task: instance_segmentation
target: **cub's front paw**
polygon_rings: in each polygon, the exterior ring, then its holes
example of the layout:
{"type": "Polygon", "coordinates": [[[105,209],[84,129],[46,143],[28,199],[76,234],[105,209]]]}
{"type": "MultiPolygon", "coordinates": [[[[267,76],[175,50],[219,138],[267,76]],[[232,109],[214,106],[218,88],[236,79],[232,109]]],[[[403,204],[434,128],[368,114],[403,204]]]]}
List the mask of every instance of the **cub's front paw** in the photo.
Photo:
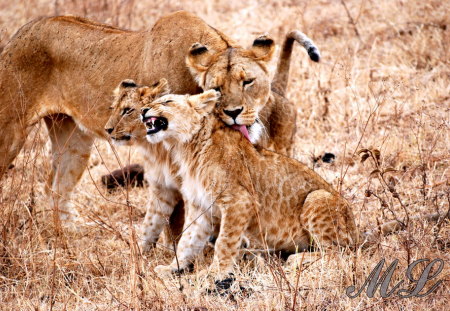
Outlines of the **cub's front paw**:
{"type": "Polygon", "coordinates": [[[223,277],[219,280],[215,280],[214,284],[217,291],[225,291],[229,290],[236,280],[236,278],[233,273],[231,273],[226,276],[221,276],[223,277]]]}
{"type": "Polygon", "coordinates": [[[236,279],[233,273],[228,271],[221,271],[217,266],[213,265],[209,269],[205,269],[199,272],[198,275],[199,279],[202,281],[204,289],[206,287],[206,292],[210,294],[216,293],[221,295],[226,293],[234,283],[236,279]]]}
{"type": "Polygon", "coordinates": [[[143,253],[147,253],[154,249],[156,247],[156,243],[151,243],[146,241],[142,241],[139,243],[140,249],[141,249],[143,253]]]}
{"type": "Polygon", "coordinates": [[[172,267],[171,265],[159,265],[155,267],[154,270],[159,277],[163,279],[170,278],[174,273],[178,271],[176,267],[172,267]]]}
{"type": "Polygon", "coordinates": [[[228,273],[230,274],[221,274],[220,276],[216,276],[208,275],[204,280],[204,285],[206,288],[206,292],[207,294],[211,294],[226,295],[230,293],[231,287],[235,284],[236,278],[233,273],[228,273]]]}

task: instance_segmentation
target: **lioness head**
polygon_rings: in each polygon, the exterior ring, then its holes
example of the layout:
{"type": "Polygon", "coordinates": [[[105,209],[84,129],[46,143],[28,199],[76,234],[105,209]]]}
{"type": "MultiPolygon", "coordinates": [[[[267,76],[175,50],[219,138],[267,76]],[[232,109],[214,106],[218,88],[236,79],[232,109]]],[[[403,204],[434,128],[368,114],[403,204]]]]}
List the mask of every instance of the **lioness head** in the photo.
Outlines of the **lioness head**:
{"type": "Polygon", "coordinates": [[[145,127],[140,120],[140,110],[144,104],[152,101],[158,97],[163,95],[169,93],[168,83],[166,79],[162,79],[157,83],[151,86],[139,86],[132,80],[127,79],[121,82],[114,92],[114,100],[110,109],[112,110],[110,118],[105,126],[105,130],[115,144],[122,145],[131,145],[135,139],[145,139],[146,131],[145,127]]]}
{"type": "Polygon", "coordinates": [[[173,139],[179,142],[185,142],[189,140],[191,136],[201,128],[201,119],[213,111],[221,94],[214,90],[210,90],[200,94],[191,96],[187,95],[165,95],[146,105],[142,109],[142,121],[145,125],[147,129],[147,140],[151,143],[158,143],[164,140],[173,139]]]}
{"type": "Polygon", "coordinates": [[[253,125],[260,123],[258,116],[260,111],[268,101],[270,93],[270,82],[267,64],[271,59],[274,53],[275,47],[274,41],[266,36],[260,36],[254,40],[250,49],[234,46],[230,46],[225,50],[217,52],[199,43],[194,44],[189,51],[186,62],[188,67],[201,88],[205,90],[215,90],[221,94],[217,109],[218,116],[228,125],[240,127],[245,125],[253,141],[257,140],[250,133],[257,134],[258,131],[252,131],[253,125]]]}

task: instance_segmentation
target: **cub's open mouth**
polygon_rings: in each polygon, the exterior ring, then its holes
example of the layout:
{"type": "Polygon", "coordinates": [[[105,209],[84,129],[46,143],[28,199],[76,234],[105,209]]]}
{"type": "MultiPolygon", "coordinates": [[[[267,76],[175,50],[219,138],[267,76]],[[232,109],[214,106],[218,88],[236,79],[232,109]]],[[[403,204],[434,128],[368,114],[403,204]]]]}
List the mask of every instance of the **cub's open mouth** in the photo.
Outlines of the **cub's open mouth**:
{"type": "Polygon", "coordinates": [[[147,133],[148,135],[157,133],[158,132],[162,130],[166,130],[168,126],[168,120],[164,117],[157,117],[151,116],[149,117],[145,117],[143,120],[147,128],[147,133]]]}

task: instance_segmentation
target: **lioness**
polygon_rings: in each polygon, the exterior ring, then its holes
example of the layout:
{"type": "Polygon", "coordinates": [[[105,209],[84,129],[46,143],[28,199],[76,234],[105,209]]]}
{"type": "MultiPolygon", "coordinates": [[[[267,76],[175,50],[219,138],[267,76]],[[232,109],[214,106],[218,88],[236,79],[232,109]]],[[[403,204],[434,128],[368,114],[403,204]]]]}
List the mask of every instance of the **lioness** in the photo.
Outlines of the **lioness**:
{"type": "MultiPolygon", "coordinates": [[[[273,55],[275,43],[270,38],[258,37],[250,49],[241,48],[223,34],[192,14],[181,11],[160,18],[150,31],[135,32],[116,28],[77,17],[63,16],[37,19],[23,26],[5,47],[0,56],[0,127],[3,131],[0,140],[0,179],[20,151],[31,127],[43,118],[47,126],[52,144],[53,168],[49,184],[56,195],[55,206],[61,212],[60,217],[67,218],[74,214],[70,202],[70,197],[88,162],[94,137],[106,137],[104,126],[108,118],[109,99],[112,91],[121,80],[128,77],[145,84],[151,84],[163,77],[170,79],[173,93],[197,93],[200,89],[190,72],[194,74],[202,89],[220,88],[222,95],[223,120],[244,132],[260,119],[269,130],[268,142],[276,151],[289,151],[295,126],[295,110],[280,95],[271,93],[269,77],[265,65],[273,55]],[[186,68],[186,54],[189,60],[186,68]]],[[[283,50],[281,63],[289,63],[293,40],[297,40],[305,47],[313,60],[318,60],[318,50],[309,42],[301,41],[302,37],[289,35],[286,40],[289,44],[283,50]]],[[[278,67],[286,71],[286,65],[278,67]]],[[[107,132],[114,130],[107,127],[107,132]]],[[[250,137],[254,132],[250,129],[250,137]]]]}
{"type": "Polygon", "coordinates": [[[186,225],[178,246],[176,259],[168,266],[159,266],[155,269],[159,274],[187,268],[205,244],[215,224],[220,223],[220,232],[216,243],[212,270],[219,278],[231,272],[244,233],[251,240],[270,249],[292,252],[307,249],[313,242],[316,246],[327,248],[334,245],[343,246],[355,245],[359,238],[353,215],[348,203],[323,178],[303,164],[293,159],[260,147],[256,148],[252,145],[248,136],[235,131],[218,119],[213,111],[220,96],[219,92],[210,90],[198,95],[165,95],[146,105],[142,112],[142,119],[147,128],[147,140],[153,144],[163,144],[171,153],[172,160],[179,166],[179,174],[182,179],[181,193],[190,204],[185,221],[186,225]]]}

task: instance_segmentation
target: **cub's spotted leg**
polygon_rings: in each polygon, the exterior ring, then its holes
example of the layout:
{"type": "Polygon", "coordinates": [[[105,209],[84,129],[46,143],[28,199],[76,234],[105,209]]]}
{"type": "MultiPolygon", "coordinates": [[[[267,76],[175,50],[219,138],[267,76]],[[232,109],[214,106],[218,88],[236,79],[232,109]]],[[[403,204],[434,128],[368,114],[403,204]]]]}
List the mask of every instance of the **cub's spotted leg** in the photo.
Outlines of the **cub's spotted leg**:
{"type": "Polygon", "coordinates": [[[77,217],[77,212],[73,209],[73,205],[70,201],[71,195],[74,188],[80,179],[88,163],[93,142],[93,138],[78,127],[71,117],[61,114],[49,116],[44,118],[47,126],[50,138],[52,142],[52,154],[53,158],[52,167],[52,172],[49,181],[53,195],[55,208],[59,211],[59,216],[61,220],[73,219],[77,217]]]}
{"type": "Polygon", "coordinates": [[[188,203],[188,207],[184,210],[187,214],[184,225],[183,233],[177,247],[177,258],[174,258],[171,264],[166,266],[160,265],[155,268],[155,272],[162,277],[165,277],[177,271],[179,266],[180,272],[190,267],[196,257],[204,248],[214,230],[214,226],[212,222],[211,212],[202,210],[193,205],[188,203]]]}
{"type": "Polygon", "coordinates": [[[182,197],[178,190],[160,185],[156,182],[149,180],[149,197],[146,214],[142,226],[142,231],[143,239],[141,246],[144,252],[148,251],[154,247],[163,229],[166,228],[164,246],[172,249],[173,242],[171,238],[176,239],[180,233],[180,228],[172,228],[179,224],[179,219],[176,219],[178,223],[171,217],[174,211],[174,208],[177,207],[176,215],[173,216],[184,217],[179,215],[181,211],[177,210],[183,207],[179,205],[182,200],[182,197]],[[174,221],[174,226],[167,226],[170,224],[169,219],[174,221]],[[167,230],[173,230],[170,232],[167,230]]]}
{"type": "Polygon", "coordinates": [[[216,200],[216,205],[220,207],[221,215],[221,222],[219,235],[215,245],[214,259],[209,269],[209,273],[216,280],[221,280],[229,278],[229,274],[233,272],[235,261],[238,256],[244,233],[250,220],[251,214],[257,210],[256,204],[253,200],[250,195],[243,191],[240,192],[235,190],[232,195],[223,195],[220,199],[216,200]]]}
{"type": "MultiPolygon", "coordinates": [[[[312,244],[323,251],[338,247],[351,247],[357,245],[359,235],[349,206],[347,202],[337,194],[333,194],[324,190],[317,190],[308,194],[304,203],[301,218],[306,230],[310,233],[312,244]]],[[[301,263],[310,263],[320,259],[322,252],[315,252],[306,254],[298,253],[289,257],[287,264],[292,265],[301,263]]]]}

